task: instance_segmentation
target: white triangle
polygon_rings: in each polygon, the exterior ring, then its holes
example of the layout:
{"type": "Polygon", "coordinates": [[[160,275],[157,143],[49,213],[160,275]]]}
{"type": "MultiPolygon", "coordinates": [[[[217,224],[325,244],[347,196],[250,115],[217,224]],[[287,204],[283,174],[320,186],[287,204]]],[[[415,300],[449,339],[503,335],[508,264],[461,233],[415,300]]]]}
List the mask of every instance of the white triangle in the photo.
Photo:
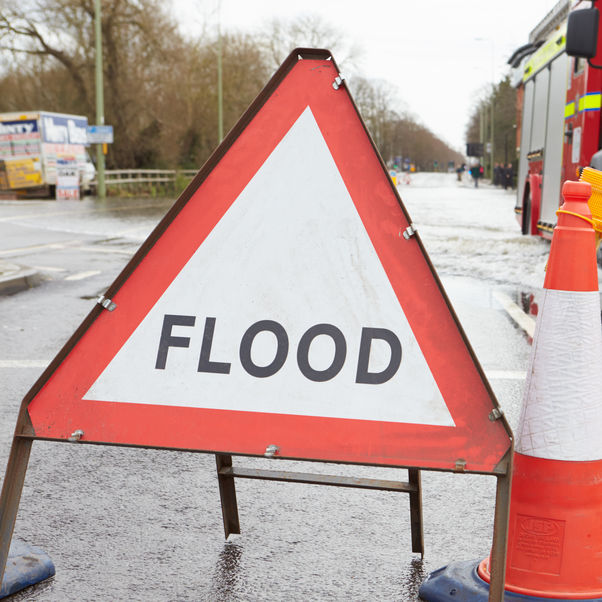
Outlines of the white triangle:
{"type": "MultiPolygon", "coordinates": [[[[451,416],[309,107],[308,106],[199,248],[197,250],[89,390],[83,399],[108,401],[449,426],[455,426],[451,416]],[[325,382],[316,382],[303,375],[297,363],[297,343],[310,326],[325,323],[335,325],[344,335],[347,346],[346,361],[338,374],[325,382]],[[268,319],[282,324],[288,336],[289,350],[285,364],[273,375],[262,379],[246,372],[239,358],[240,339],[251,324],[268,319]],[[395,333],[402,345],[402,360],[394,377],[382,384],[355,383],[362,327],[387,329],[395,333]],[[169,347],[164,370],[155,368],[165,314],[195,316],[195,326],[173,325],[170,336],[190,339],[188,347],[169,347]],[[231,364],[229,374],[197,371],[206,317],[216,318],[210,361],[231,364]]],[[[308,357],[311,368],[324,371],[333,361],[335,345],[328,335],[320,335],[311,344],[308,357]]],[[[276,336],[264,331],[253,340],[251,358],[259,366],[269,365],[276,355],[276,336]]],[[[369,369],[375,373],[387,367],[392,352],[384,341],[373,340],[369,369]]]]}

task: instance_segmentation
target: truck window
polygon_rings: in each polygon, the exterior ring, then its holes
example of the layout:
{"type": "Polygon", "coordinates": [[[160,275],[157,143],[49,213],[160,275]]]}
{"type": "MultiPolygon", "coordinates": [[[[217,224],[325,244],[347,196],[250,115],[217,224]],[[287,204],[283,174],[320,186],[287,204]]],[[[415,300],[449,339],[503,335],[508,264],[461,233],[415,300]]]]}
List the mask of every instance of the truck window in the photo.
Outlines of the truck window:
{"type": "Polygon", "coordinates": [[[555,223],[556,219],[555,213],[559,203],[561,186],[562,150],[563,152],[562,141],[563,137],[566,87],[569,66],[568,56],[563,52],[551,63],[550,70],[549,97],[548,97],[546,133],[545,140],[542,196],[543,200],[540,213],[540,220],[547,223],[555,223]]]}
{"type": "Polygon", "coordinates": [[[538,73],[535,78],[535,90],[533,110],[533,121],[529,148],[529,152],[538,151],[544,149],[548,106],[548,93],[550,77],[550,72],[549,68],[545,68],[538,73]]]}
{"type": "Polygon", "coordinates": [[[518,202],[521,207],[522,205],[525,184],[525,180],[528,172],[528,162],[527,155],[529,148],[531,137],[531,133],[533,114],[534,80],[530,80],[525,83],[524,90],[524,100],[523,109],[520,148],[525,150],[520,152],[518,175],[518,202]]]}

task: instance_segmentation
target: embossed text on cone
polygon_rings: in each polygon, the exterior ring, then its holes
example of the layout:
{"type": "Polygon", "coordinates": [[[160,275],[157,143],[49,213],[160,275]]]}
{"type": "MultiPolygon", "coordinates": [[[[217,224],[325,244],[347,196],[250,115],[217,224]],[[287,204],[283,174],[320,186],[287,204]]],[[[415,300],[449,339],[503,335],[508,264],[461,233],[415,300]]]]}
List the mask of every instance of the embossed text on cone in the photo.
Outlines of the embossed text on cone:
{"type": "MultiPolygon", "coordinates": [[[[558,224],[554,232],[544,285],[543,299],[534,337],[531,360],[517,435],[510,509],[506,590],[528,596],[570,600],[577,599],[602,600],[602,393],[599,380],[602,373],[602,339],[596,258],[595,234],[590,222],[591,215],[587,204],[591,186],[585,182],[565,182],[563,189],[565,203],[558,212],[558,224]]],[[[487,581],[489,564],[486,559],[479,567],[479,575],[487,581]]]]}

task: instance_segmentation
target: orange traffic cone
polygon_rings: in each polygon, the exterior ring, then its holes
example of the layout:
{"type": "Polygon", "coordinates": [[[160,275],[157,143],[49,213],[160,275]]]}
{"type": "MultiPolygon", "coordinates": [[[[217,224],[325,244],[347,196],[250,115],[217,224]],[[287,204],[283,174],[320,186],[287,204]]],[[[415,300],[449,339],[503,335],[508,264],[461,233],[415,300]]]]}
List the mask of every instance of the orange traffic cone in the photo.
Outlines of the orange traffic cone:
{"type": "MultiPolygon", "coordinates": [[[[544,292],[534,337],[524,399],[518,428],[512,485],[505,590],[526,596],[571,600],[598,599],[602,596],[602,379],[602,338],[596,257],[596,239],[587,202],[591,192],[590,183],[569,181],[563,185],[564,204],[558,212],[558,224],[554,231],[544,285],[544,292]]],[[[489,559],[479,564],[478,575],[489,582],[489,559]]]]}
{"type": "MultiPolygon", "coordinates": [[[[517,434],[511,492],[504,601],[575,600],[602,601],[602,386],[602,335],[596,259],[596,238],[587,201],[591,192],[590,183],[570,181],[563,185],[564,204],[558,212],[558,224],[554,231],[544,285],[544,290],[533,341],[530,366],[517,434]]],[[[457,561],[432,573],[420,588],[420,597],[429,602],[484,602],[489,598],[490,560],[476,561],[457,561]]]]}

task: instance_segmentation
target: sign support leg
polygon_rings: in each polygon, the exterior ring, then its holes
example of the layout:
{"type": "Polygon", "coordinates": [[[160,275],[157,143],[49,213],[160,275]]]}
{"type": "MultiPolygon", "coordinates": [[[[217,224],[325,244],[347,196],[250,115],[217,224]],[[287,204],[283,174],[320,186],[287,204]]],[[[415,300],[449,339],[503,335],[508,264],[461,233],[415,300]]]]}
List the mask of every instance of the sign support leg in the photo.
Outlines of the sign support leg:
{"type": "Polygon", "coordinates": [[[14,436],[0,498],[0,585],[3,579],[10,547],[13,532],[27,468],[33,442],[31,439],[14,436]]]}
{"type": "Polygon", "coordinates": [[[222,513],[226,540],[230,534],[240,534],[240,528],[234,476],[222,474],[222,468],[232,468],[232,456],[224,454],[216,454],[216,461],[220,496],[222,508],[222,513]]]}
{"type": "Polygon", "coordinates": [[[408,469],[408,481],[415,489],[409,493],[411,533],[412,543],[412,552],[421,554],[421,557],[424,557],[424,541],[423,534],[422,503],[421,478],[419,469],[408,469]]]}
{"type": "Polygon", "coordinates": [[[494,526],[493,540],[491,552],[491,576],[489,596],[489,602],[502,602],[504,598],[504,590],[506,566],[509,513],[511,482],[510,468],[505,475],[497,476],[496,500],[494,526]]]}

